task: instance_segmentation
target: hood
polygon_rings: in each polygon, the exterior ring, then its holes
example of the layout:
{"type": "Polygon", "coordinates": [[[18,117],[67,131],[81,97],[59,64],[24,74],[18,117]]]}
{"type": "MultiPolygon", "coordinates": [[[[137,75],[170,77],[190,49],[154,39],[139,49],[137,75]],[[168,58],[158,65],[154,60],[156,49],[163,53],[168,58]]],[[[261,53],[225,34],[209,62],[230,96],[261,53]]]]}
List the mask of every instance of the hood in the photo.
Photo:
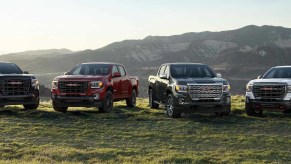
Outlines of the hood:
{"type": "Polygon", "coordinates": [[[257,83],[269,83],[271,84],[282,83],[286,84],[291,85],[291,79],[281,78],[283,79],[277,78],[272,78],[268,79],[256,79],[252,80],[247,84],[249,85],[253,85],[257,83]]]}
{"type": "Polygon", "coordinates": [[[219,78],[177,78],[173,80],[176,84],[180,85],[195,84],[204,84],[211,83],[209,84],[214,83],[221,83],[225,85],[228,85],[228,83],[225,79],[219,78]]]}
{"type": "Polygon", "coordinates": [[[105,76],[101,76],[85,75],[61,75],[63,76],[58,76],[54,78],[54,81],[68,81],[72,80],[72,81],[76,80],[85,81],[103,80],[105,77],[105,79],[109,77],[105,76]]]}
{"type": "Polygon", "coordinates": [[[3,77],[16,77],[31,78],[35,78],[35,75],[31,74],[0,74],[0,78],[3,77]]]}

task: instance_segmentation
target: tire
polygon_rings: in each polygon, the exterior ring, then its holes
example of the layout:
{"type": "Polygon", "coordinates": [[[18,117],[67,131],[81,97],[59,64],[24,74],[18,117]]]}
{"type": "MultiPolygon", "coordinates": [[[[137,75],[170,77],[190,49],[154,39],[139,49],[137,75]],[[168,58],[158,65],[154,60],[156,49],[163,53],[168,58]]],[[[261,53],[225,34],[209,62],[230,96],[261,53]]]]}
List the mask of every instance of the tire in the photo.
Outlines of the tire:
{"type": "Polygon", "coordinates": [[[113,96],[111,91],[107,91],[104,99],[102,105],[102,107],[99,107],[99,111],[102,113],[109,113],[113,111],[113,96]]]}
{"type": "Polygon", "coordinates": [[[149,104],[150,108],[154,109],[158,109],[159,108],[159,104],[155,103],[154,101],[158,100],[156,99],[156,95],[154,93],[152,89],[149,89],[149,104]]]}
{"type": "Polygon", "coordinates": [[[171,118],[177,118],[181,117],[181,113],[175,111],[174,101],[173,96],[171,93],[169,96],[168,94],[166,105],[167,116],[171,118]]]}
{"type": "Polygon", "coordinates": [[[31,104],[23,105],[26,110],[34,110],[38,108],[40,100],[39,99],[38,97],[37,100],[36,104],[31,104]]]}
{"type": "Polygon", "coordinates": [[[52,101],[52,105],[54,110],[58,112],[62,112],[65,113],[67,111],[68,107],[62,107],[58,106],[58,103],[54,101],[52,101]]]}
{"type": "Polygon", "coordinates": [[[126,102],[127,106],[130,107],[135,107],[136,105],[136,90],[134,89],[133,88],[131,96],[129,96],[131,97],[127,99],[126,102]]]}
{"type": "Polygon", "coordinates": [[[245,103],[245,109],[248,116],[252,116],[261,117],[262,116],[262,112],[264,111],[260,110],[258,111],[253,108],[254,107],[249,104],[245,103]]]}
{"type": "Polygon", "coordinates": [[[230,104],[224,108],[228,109],[226,110],[228,111],[222,112],[221,111],[221,116],[229,116],[231,112],[231,104],[230,104]]]}

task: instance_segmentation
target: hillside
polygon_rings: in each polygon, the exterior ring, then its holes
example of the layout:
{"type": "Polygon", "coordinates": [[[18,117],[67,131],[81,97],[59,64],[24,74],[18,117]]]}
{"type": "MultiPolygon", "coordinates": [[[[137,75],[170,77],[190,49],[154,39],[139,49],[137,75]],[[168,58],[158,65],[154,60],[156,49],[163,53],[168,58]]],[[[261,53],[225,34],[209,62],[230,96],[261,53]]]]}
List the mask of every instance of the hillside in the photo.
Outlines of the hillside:
{"type": "Polygon", "coordinates": [[[102,114],[93,108],[70,108],[67,113],[54,112],[49,102],[42,102],[38,110],[24,110],[18,106],[0,108],[0,163],[289,163],[291,159],[290,153],[291,135],[291,123],[290,114],[264,113],[264,118],[247,117],[243,110],[244,102],[243,97],[232,97],[232,116],[218,117],[211,115],[188,114],[178,119],[170,119],[166,117],[164,110],[156,110],[147,108],[148,99],[138,99],[136,108],[127,108],[124,102],[115,103],[115,113],[102,114]]]}
{"type": "Polygon", "coordinates": [[[39,74],[43,84],[49,86],[52,78],[56,75],[69,70],[78,63],[96,61],[104,61],[117,62],[125,65],[130,74],[137,75],[141,78],[141,90],[146,91],[146,80],[149,74],[155,74],[158,66],[163,63],[170,62],[194,62],[205,63],[213,67],[216,72],[222,73],[225,78],[229,80],[232,86],[232,94],[243,94],[245,85],[248,80],[255,78],[259,75],[263,74],[269,68],[276,65],[290,65],[291,61],[291,29],[282,27],[272,26],[259,26],[251,25],[239,29],[227,31],[215,32],[208,32],[210,31],[196,33],[192,32],[179,35],[169,36],[149,36],[141,40],[128,40],[117,42],[96,50],[87,50],[65,55],[58,55],[51,57],[43,57],[32,59],[23,59],[19,60],[14,58],[7,58],[7,60],[15,62],[21,66],[25,70],[39,74]],[[54,73],[48,75],[43,73],[54,73]]]}

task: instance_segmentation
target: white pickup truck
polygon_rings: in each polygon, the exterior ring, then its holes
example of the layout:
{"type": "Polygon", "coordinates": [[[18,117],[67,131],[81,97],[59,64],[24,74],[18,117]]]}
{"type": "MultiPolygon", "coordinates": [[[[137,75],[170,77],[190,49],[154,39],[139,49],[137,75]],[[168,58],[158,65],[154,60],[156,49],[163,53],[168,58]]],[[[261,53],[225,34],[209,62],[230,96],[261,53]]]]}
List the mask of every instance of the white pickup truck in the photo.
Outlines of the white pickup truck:
{"type": "Polygon", "coordinates": [[[291,112],[291,66],[279,66],[269,69],[263,76],[259,76],[258,79],[251,80],[246,87],[246,98],[245,105],[246,113],[251,116],[261,116],[263,111],[263,110],[270,111],[280,111],[286,113],[291,112]]]}

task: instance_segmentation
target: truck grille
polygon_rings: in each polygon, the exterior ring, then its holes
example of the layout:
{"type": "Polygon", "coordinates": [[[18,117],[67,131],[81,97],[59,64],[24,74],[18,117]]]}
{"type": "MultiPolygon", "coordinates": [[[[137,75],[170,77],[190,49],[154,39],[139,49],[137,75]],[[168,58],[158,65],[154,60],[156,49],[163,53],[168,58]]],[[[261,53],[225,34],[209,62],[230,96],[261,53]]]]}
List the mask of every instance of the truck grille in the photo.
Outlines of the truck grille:
{"type": "Polygon", "coordinates": [[[278,98],[283,99],[284,96],[286,91],[286,85],[254,85],[253,87],[253,91],[254,95],[256,98],[265,99],[274,99],[278,98]]]}
{"type": "Polygon", "coordinates": [[[220,99],[222,95],[222,85],[189,85],[189,93],[192,99],[220,99]]]}
{"type": "Polygon", "coordinates": [[[30,92],[31,83],[31,79],[9,79],[5,80],[1,80],[1,91],[2,95],[6,96],[21,95],[28,95],[30,92]]]}
{"type": "Polygon", "coordinates": [[[89,83],[88,82],[72,81],[62,81],[60,82],[59,83],[60,92],[62,93],[86,93],[88,90],[89,83]]]}

